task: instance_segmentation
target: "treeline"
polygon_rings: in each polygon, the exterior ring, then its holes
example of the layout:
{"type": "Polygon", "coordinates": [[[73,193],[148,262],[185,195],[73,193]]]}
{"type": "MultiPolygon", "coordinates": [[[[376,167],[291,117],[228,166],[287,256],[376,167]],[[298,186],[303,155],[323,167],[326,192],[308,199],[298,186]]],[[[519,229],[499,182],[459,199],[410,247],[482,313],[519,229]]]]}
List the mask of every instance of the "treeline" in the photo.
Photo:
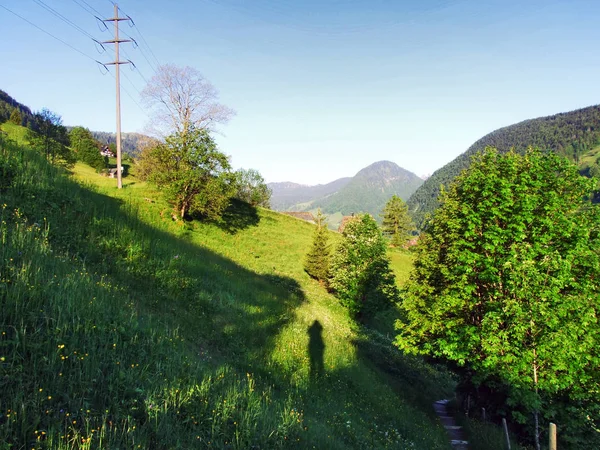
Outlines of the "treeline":
{"type": "MultiPolygon", "coordinates": [[[[439,206],[438,197],[441,185],[447,186],[463,170],[470,166],[471,156],[489,146],[497,149],[501,153],[505,153],[512,148],[518,153],[523,154],[529,146],[536,147],[543,151],[551,151],[565,157],[579,164],[582,156],[600,142],[600,106],[592,106],[583,109],[525,121],[493,131],[476,142],[464,153],[434,173],[412,196],[408,202],[409,208],[418,227],[421,229],[426,215],[431,213],[439,206]]],[[[586,174],[597,172],[598,164],[595,160],[591,167],[587,167],[586,174]]]]}
{"type": "MultiPolygon", "coordinates": [[[[135,158],[139,156],[143,148],[150,143],[154,143],[157,141],[151,137],[138,133],[121,133],[121,139],[122,151],[135,158]]],[[[91,131],[93,138],[104,145],[111,146],[116,145],[116,133],[96,131],[91,131]]]]}
{"type": "Polygon", "coordinates": [[[30,128],[34,122],[34,114],[31,109],[15,100],[4,91],[0,90],[0,124],[9,121],[14,112],[17,111],[21,121],[19,125],[25,126],[30,128]]]}

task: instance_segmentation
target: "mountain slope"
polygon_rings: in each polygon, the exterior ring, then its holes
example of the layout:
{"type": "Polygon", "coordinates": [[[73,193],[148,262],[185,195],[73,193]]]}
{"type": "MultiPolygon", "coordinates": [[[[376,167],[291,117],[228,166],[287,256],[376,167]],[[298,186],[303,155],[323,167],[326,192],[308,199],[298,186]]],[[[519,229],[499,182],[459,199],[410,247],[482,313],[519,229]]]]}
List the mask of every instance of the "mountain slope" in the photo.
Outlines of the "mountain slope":
{"type": "Polygon", "coordinates": [[[326,184],[322,184],[310,186],[289,182],[282,182],[268,183],[268,187],[272,190],[271,205],[273,209],[283,211],[297,204],[309,202],[315,199],[329,195],[341,189],[350,182],[351,177],[345,177],[326,184]]]}
{"type": "MultiPolygon", "coordinates": [[[[156,141],[155,139],[143,134],[132,132],[121,132],[122,144],[122,150],[134,158],[138,156],[143,146],[150,142],[156,141]]],[[[92,131],[91,133],[96,140],[104,144],[116,144],[116,133],[92,131]]]]}
{"type": "MultiPolygon", "coordinates": [[[[447,186],[460,172],[469,166],[471,156],[487,146],[495,147],[501,152],[506,152],[513,148],[519,153],[523,153],[529,145],[541,149],[555,152],[568,158],[577,163],[583,163],[587,156],[600,141],[600,106],[591,106],[579,110],[528,120],[496,130],[475,142],[468,150],[434,173],[411,197],[408,202],[409,208],[417,225],[421,227],[427,214],[432,213],[438,205],[438,197],[441,185],[447,186]]],[[[592,167],[596,165],[587,160],[585,170],[593,172],[592,167]]]]}
{"type": "Polygon", "coordinates": [[[349,215],[353,213],[369,213],[378,219],[386,203],[394,194],[406,201],[424,181],[413,173],[408,171],[389,161],[379,161],[361,170],[340,190],[326,197],[316,200],[311,204],[310,209],[320,208],[329,215],[340,211],[343,215],[349,215]]]}

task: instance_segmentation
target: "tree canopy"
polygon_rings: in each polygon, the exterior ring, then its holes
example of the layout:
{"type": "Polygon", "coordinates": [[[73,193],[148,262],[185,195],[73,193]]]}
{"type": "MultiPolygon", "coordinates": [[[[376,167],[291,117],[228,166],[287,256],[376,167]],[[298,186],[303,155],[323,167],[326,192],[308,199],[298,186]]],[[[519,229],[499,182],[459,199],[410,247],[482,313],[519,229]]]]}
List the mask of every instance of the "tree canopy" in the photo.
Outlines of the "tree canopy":
{"type": "Polygon", "coordinates": [[[342,233],[343,239],[331,257],[329,285],[343,305],[347,307],[353,317],[361,320],[369,317],[379,310],[387,307],[398,300],[398,289],[396,285],[395,278],[389,266],[387,255],[388,246],[375,220],[368,214],[356,216],[346,224],[342,233]]]}
{"type": "Polygon", "coordinates": [[[78,126],[71,129],[69,135],[71,147],[76,153],[78,159],[99,171],[105,168],[108,163],[100,153],[99,143],[94,139],[92,133],[86,128],[78,126]]]}
{"type": "Polygon", "coordinates": [[[141,94],[143,103],[150,109],[151,127],[160,136],[175,134],[184,135],[193,128],[198,129],[212,129],[216,124],[227,123],[235,113],[232,109],[218,102],[218,91],[200,72],[191,67],[180,67],[168,64],[160,66],[141,94]]]}
{"type": "Polygon", "coordinates": [[[304,268],[308,275],[316,279],[321,282],[326,283],[329,275],[330,253],[330,247],[328,242],[329,234],[327,220],[319,208],[316,218],[316,223],[317,227],[314,236],[312,245],[309,251],[306,255],[304,263],[304,268]]]}
{"type": "Polygon", "coordinates": [[[240,169],[236,171],[237,185],[237,190],[235,197],[253,206],[261,206],[266,208],[270,208],[270,203],[271,191],[266,184],[261,174],[256,169],[240,169]]]}
{"type": "Polygon", "coordinates": [[[414,269],[403,304],[408,320],[397,324],[399,332],[396,342],[403,350],[443,358],[474,371],[474,382],[481,382],[490,377],[496,377],[511,386],[514,395],[534,413],[539,408],[540,400],[538,393],[572,395],[576,392],[598,392],[600,292],[600,212],[589,200],[595,188],[595,181],[581,177],[575,165],[556,155],[529,149],[524,156],[512,152],[502,155],[490,148],[474,157],[471,164],[441,196],[441,204],[421,237],[414,269]]]}
{"type": "Polygon", "coordinates": [[[401,198],[396,195],[393,195],[384,208],[382,215],[383,216],[382,229],[384,234],[390,237],[391,244],[396,247],[402,247],[410,238],[415,227],[409,214],[407,205],[401,198]]]}
{"type": "Polygon", "coordinates": [[[61,116],[45,108],[34,115],[34,127],[28,131],[27,136],[30,145],[44,154],[48,160],[54,164],[69,166],[75,163],[75,157],[68,147],[70,143],[68,133],[66,127],[62,124],[62,120],[61,116]]]}
{"type": "Polygon", "coordinates": [[[152,167],[148,179],[159,187],[178,212],[182,219],[187,215],[198,215],[209,218],[218,218],[227,206],[236,189],[236,180],[227,156],[218,150],[217,146],[206,129],[192,129],[186,133],[176,133],[167,137],[164,143],[160,143],[144,154],[149,160],[146,164],[152,167]]]}

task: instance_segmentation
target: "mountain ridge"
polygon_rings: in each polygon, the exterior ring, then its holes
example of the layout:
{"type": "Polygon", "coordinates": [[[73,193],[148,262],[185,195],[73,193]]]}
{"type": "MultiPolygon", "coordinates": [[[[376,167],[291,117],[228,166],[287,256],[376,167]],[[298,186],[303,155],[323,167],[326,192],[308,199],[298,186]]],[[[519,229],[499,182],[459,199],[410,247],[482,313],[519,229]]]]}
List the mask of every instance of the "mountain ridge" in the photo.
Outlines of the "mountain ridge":
{"type": "Polygon", "coordinates": [[[497,148],[502,154],[512,149],[519,153],[524,153],[528,146],[536,147],[544,151],[552,151],[569,159],[579,165],[582,173],[593,174],[594,170],[599,172],[597,159],[586,161],[588,155],[600,142],[600,104],[574,110],[526,120],[494,130],[476,141],[463,153],[450,162],[434,172],[414,193],[407,202],[411,213],[418,227],[422,228],[427,215],[432,213],[439,204],[438,197],[441,185],[448,186],[461,171],[470,166],[470,157],[489,146],[497,148]]]}
{"type": "Polygon", "coordinates": [[[353,177],[342,178],[323,185],[304,187],[300,184],[291,182],[269,183],[268,186],[272,189],[273,193],[271,200],[272,207],[277,210],[298,211],[315,211],[320,208],[326,215],[330,216],[330,225],[336,227],[344,215],[349,215],[355,213],[369,213],[377,219],[391,195],[397,195],[406,201],[410,196],[423,182],[420,177],[393,162],[383,160],[371,164],[358,171],[353,177]],[[298,195],[285,195],[286,189],[298,195]]]}

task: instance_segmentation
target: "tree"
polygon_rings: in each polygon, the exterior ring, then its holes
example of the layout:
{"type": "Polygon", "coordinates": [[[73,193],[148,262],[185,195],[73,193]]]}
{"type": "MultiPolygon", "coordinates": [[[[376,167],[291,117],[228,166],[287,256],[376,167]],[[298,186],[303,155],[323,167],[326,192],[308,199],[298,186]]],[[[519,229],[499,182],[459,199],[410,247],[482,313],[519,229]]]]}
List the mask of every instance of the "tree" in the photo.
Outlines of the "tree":
{"type": "Polygon", "coordinates": [[[35,114],[32,129],[28,130],[27,135],[27,139],[32,147],[44,153],[47,159],[52,163],[67,166],[74,164],[75,158],[73,154],[69,149],[69,139],[67,129],[62,124],[62,120],[61,116],[43,107],[41,111],[35,114]]]}
{"type": "Polygon", "coordinates": [[[383,211],[383,220],[382,225],[383,233],[389,236],[391,240],[391,244],[396,247],[401,247],[405,245],[415,228],[411,218],[409,214],[407,205],[401,198],[394,194],[387,203],[383,211]]]}
{"type": "Polygon", "coordinates": [[[407,322],[397,322],[399,333],[395,342],[404,350],[445,359],[474,372],[473,381],[476,385],[494,377],[511,386],[513,399],[533,413],[536,431],[534,435],[539,449],[538,414],[543,395],[558,396],[587,391],[597,399],[600,329],[598,322],[600,315],[600,218],[599,209],[588,202],[595,188],[595,182],[580,176],[576,167],[555,154],[545,154],[529,149],[523,157],[513,152],[502,155],[488,147],[485,152],[474,157],[470,165],[442,195],[442,203],[421,236],[414,268],[403,305],[407,313],[407,322]]]}
{"type": "Polygon", "coordinates": [[[186,133],[177,133],[167,137],[164,143],[160,143],[147,153],[146,157],[151,159],[149,163],[153,168],[148,179],[159,187],[178,212],[182,219],[187,215],[199,215],[212,219],[220,217],[235,192],[235,176],[231,169],[228,157],[217,149],[217,145],[206,130],[193,128],[186,133]]]}
{"type": "Polygon", "coordinates": [[[93,137],[92,133],[87,128],[79,127],[74,127],[69,134],[71,145],[71,147],[77,154],[78,159],[99,171],[107,167],[107,159],[100,154],[99,144],[93,137]]]}
{"type": "Polygon", "coordinates": [[[316,279],[321,282],[326,283],[329,275],[330,247],[328,243],[329,238],[326,218],[319,209],[317,213],[316,222],[317,228],[316,228],[311,248],[305,257],[304,268],[308,275],[316,279]]]}
{"type": "Polygon", "coordinates": [[[215,124],[227,123],[234,114],[233,110],[217,102],[218,94],[216,88],[195,69],[190,67],[179,67],[172,65],[161,65],[141,93],[142,101],[151,111],[153,130],[161,136],[172,134],[184,135],[192,129],[206,129],[211,130],[215,124]]]}
{"type": "Polygon", "coordinates": [[[257,170],[251,169],[240,169],[236,172],[237,184],[237,190],[235,197],[254,206],[261,206],[266,208],[270,207],[271,190],[267,186],[262,176],[257,170]]]}
{"type": "Polygon", "coordinates": [[[10,123],[12,123],[16,125],[21,125],[22,123],[22,118],[21,114],[18,109],[15,108],[12,112],[9,119],[10,123]]]}
{"type": "Polygon", "coordinates": [[[342,233],[343,239],[331,258],[329,286],[339,298],[342,304],[348,308],[352,316],[360,320],[367,317],[398,300],[398,289],[395,282],[395,278],[389,266],[389,261],[387,257],[387,244],[375,220],[367,214],[357,216],[346,224],[342,233]]]}

